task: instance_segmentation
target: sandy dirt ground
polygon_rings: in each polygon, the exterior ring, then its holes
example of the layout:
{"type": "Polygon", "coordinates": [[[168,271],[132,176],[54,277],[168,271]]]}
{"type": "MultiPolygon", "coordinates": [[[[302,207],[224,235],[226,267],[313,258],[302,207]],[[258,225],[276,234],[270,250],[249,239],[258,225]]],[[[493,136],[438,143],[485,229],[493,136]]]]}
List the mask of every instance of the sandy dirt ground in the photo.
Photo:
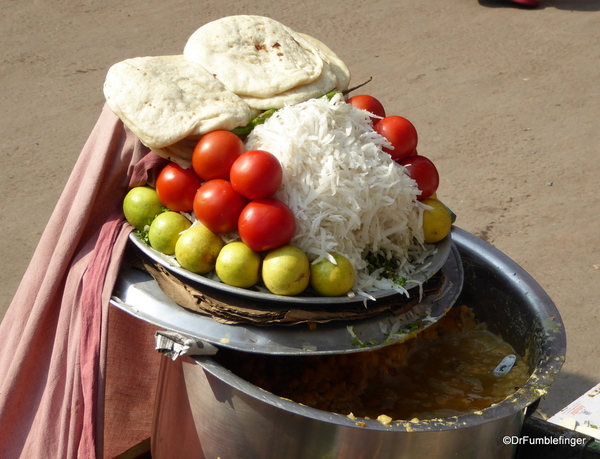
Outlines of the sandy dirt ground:
{"type": "Polygon", "coordinates": [[[352,70],[354,84],[373,77],[365,91],[381,99],[389,112],[411,118],[420,133],[420,153],[436,161],[442,177],[439,197],[458,214],[457,225],[493,244],[525,268],[544,288],[558,306],[568,333],[567,363],[540,407],[551,415],[600,381],[598,325],[600,318],[600,195],[597,190],[600,172],[600,3],[595,0],[541,0],[542,7],[530,11],[499,0],[403,0],[326,2],[314,0],[294,2],[255,0],[246,5],[229,0],[182,1],[92,0],[0,0],[0,40],[2,48],[0,72],[1,123],[0,216],[1,316],[8,306],[81,149],[97,119],[104,102],[102,86],[107,69],[116,62],[135,56],[180,54],[189,35],[205,22],[232,14],[268,15],[298,30],[320,38],[341,56],[352,70]]]}

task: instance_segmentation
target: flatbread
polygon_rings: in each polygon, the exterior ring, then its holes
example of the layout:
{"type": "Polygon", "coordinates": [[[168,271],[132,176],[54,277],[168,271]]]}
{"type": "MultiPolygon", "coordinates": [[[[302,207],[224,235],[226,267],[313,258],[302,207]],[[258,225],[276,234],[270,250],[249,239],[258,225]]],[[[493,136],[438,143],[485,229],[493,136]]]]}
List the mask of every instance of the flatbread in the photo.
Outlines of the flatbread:
{"type": "Polygon", "coordinates": [[[213,74],[231,91],[241,96],[264,98],[275,96],[298,86],[309,84],[319,78],[323,69],[323,56],[319,49],[286,26],[270,18],[250,15],[239,15],[226,17],[206,24],[193,33],[185,46],[183,54],[188,59],[203,66],[213,74]]]}
{"type": "Polygon", "coordinates": [[[323,54],[329,63],[331,69],[335,75],[337,83],[336,89],[340,91],[344,91],[348,89],[351,77],[350,71],[342,59],[339,58],[329,47],[319,40],[309,35],[299,32],[298,34],[310,43],[317,47],[323,54]]]}
{"type": "Polygon", "coordinates": [[[192,167],[192,158],[194,149],[200,139],[193,136],[183,139],[173,144],[160,148],[152,148],[153,151],[160,156],[178,164],[180,166],[186,169],[192,167]]]}
{"type": "Polygon", "coordinates": [[[104,93],[108,104],[111,109],[144,144],[160,154],[161,149],[174,144],[187,137],[197,137],[217,129],[229,130],[248,124],[256,114],[241,98],[226,89],[222,83],[200,65],[190,62],[181,55],[174,56],[142,57],[125,60],[114,65],[109,69],[104,85],[104,93]]]}
{"type": "Polygon", "coordinates": [[[308,35],[301,33],[297,33],[302,37],[315,46],[323,53],[323,70],[321,76],[313,82],[308,84],[299,86],[269,98],[260,98],[245,96],[241,96],[246,103],[253,108],[261,110],[276,109],[282,108],[285,104],[296,104],[307,100],[313,98],[322,96],[334,90],[342,91],[347,90],[350,82],[350,71],[343,61],[329,48],[323,43],[317,39],[308,35]]]}
{"type": "Polygon", "coordinates": [[[283,93],[267,98],[260,98],[245,96],[240,97],[251,107],[259,110],[278,109],[287,104],[296,104],[307,100],[311,98],[320,97],[337,88],[337,79],[335,74],[328,63],[324,63],[324,67],[320,77],[313,82],[306,85],[302,85],[289,90],[283,93]]]}

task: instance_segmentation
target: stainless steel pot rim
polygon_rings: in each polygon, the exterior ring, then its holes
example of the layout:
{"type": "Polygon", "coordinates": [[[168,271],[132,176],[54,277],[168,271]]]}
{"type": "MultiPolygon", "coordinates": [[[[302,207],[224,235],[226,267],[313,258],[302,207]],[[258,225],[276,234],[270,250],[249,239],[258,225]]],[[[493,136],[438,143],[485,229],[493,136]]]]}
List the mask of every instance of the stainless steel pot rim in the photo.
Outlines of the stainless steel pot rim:
{"type": "MultiPolygon", "coordinates": [[[[351,298],[346,296],[340,297],[333,297],[311,296],[306,295],[288,296],[277,295],[267,292],[230,286],[219,281],[203,275],[193,273],[173,264],[172,259],[155,250],[140,239],[136,232],[131,232],[130,237],[131,242],[145,255],[168,270],[189,282],[206,286],[220,290],[227,293],[255,300],[283,303],[304,304],[343,304],[361,302],[366,298],[358,295],[351,298]]],[[[409,282],[417,285],[429,279],[442,268],[450,255],[452,244],[451,235],[437,243],[435,252],[424,260],[422,264],[416,267],[414,274],[410,276],[409,282]]],[[[374,298],[383,298],[400,294],[396,290],[387,289],[368,293],[374,298]]]]}
{"type": "Polygon", "coordinates": [[[375,420],[359,420],[365,423],[365,427],[358,427],[357,421],[340,414],[331,413],[298,404],[290,400],[284,399],[263,390],[238,377],[209,357],[197,357],[193,359],[209,373],[245,394],[279,408],[295,414],[342,426],[382,431],[413,432],[423,432],[449,430],[479,425],[510,416],[526,408],[545,394],[563,365],[566,351],[566,336],[560,315],[553,302],[539,285],[526,271],[497,249],[468,232],[455,227],[453,231],[453,240],[461,252],[465,251],[478,253],[486,260],[497,275],[507,277],[517,284],[525,298],[534,303],[538,316],[538,325],[542,328],[544,339],[540,350],[541,356],[527,382],[512,395],[501,402],[481,411],[448,418],[417,421],[395,421],[387,426],[375,420]]]}

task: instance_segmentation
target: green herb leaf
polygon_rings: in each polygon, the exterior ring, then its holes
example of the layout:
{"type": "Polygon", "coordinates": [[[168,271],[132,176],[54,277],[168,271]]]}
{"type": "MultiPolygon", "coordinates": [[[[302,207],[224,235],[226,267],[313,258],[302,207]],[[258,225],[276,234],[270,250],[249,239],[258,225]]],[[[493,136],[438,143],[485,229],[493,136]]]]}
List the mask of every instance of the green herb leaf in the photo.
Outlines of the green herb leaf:
{"type": "Polygon", "coordinates": [[[150,245],[148,234],[150,232],[147,230],[135,230],[136,235],[145,243],[149,245],[150,245]]]}

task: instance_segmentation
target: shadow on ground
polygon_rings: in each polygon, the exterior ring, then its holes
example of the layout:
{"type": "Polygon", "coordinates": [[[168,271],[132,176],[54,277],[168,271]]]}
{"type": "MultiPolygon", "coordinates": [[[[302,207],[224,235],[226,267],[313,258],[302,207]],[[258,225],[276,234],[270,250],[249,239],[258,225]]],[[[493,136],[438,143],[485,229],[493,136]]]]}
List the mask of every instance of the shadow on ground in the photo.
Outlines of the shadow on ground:
{"type": "Polygon", "coordinates": [[[536,8],[527,7],[507,0],[479,0],[479,4],[485,7],[494,8],[512,8],[528,10],[538,10],[546,8],[555,8],[560,10],[581,11],[600,11],[600,1],[596,0],[540,0],[540,6],[536,8]]]}

